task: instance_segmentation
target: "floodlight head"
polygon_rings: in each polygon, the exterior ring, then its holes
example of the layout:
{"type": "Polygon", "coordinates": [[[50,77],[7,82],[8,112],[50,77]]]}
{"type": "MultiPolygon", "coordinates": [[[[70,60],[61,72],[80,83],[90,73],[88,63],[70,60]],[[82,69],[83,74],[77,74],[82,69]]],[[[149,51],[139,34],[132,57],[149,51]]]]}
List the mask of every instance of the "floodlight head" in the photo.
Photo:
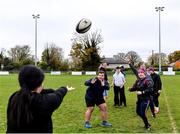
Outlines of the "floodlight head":
{"type": "Polygon", "coordinates": [[[40,18],[40,14],[37,14],[37,18],[40,18]]]}
{"type": "Polygon", "coordinates": [[[164,7],[161,7],[161,11],[164,11],[164,7]]]}
{"type": "Polygon", "coordinates": [[[36,18],[40,18],[40,14],[34,15],[35,14],[32,15],[34,19],[36,18]]]}

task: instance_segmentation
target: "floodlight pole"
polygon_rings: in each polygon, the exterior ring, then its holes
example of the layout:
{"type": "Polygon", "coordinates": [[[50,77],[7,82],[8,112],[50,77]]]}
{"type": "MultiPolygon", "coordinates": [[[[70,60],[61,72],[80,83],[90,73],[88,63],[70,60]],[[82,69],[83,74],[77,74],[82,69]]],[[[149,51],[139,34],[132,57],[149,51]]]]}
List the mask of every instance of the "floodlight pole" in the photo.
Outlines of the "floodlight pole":
{"type": "Polygon", "coordinates": [[[40,18],[40,14],[34,15],[33,13],[32,17],[33,15],[33,19],[35,19],[35,66],[37,66],[37,18],[38,20],[40,18]]]}
{"type": "Polygon", "coordinates": [[[165,8],[163,7],[155,7],[155,9],[158,13],[159,11],[159,75],[161,72],[161,20],[160,15],[161,17],[161,11],[164,11],[163,9],[165,8]]]}

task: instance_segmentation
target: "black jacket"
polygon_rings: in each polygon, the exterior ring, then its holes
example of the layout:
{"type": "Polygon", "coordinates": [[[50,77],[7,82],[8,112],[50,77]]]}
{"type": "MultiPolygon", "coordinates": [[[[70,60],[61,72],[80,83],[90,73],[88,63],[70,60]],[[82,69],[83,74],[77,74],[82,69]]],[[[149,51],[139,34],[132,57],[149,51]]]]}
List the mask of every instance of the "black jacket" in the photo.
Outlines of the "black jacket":
{"type": "MultiPolygon", "coordinates": [[[[60,105],[63,100],[63,99],[67,92],[67,88],[63,87],[62,87],[55,91],[51,89],[42,90],[42,92],[40,93],[32,92],[31,95],[32,100],[31,101],[31,110],[33,118],[33,121],[29,124],[28,124],[21,126],[18,127],[16,121],[17,120],[14,120],[10,119],[10,111],[12,110],[11,103],[13,97],[18,94],[19,91],[16,92],[10,97],[7,110],[7,133],[52,133],[53,131],[53,125],[51,117],[53,113],[60,105]]],[[[15,114],[12,116],[16,117],[17,112],[12,112],[15,114]]]]}
{"type": "Polygon", "coordinates": [[[137,95],[138,101],[150,99],[150,95],[152,94],[153,90],[153,83],[152,79],[148,78],[150,77],[146,77],[143,79],[137,79],[132,88],[131,88],[128,90],[132,92],[135,91],[141,91],[142,93],[141,95],[137,95]]]}
{"type": "Polygon", "coordinates": [[[85,82],[86,87],[87,85],[88,87],[86,91],[86,96],[85,96],[88,100],[88,98],[91,99],[96,99],[103,98],[103,91],[105,90],[109,90],[109,85],[107,81],[105,81],[105,85],[103,86],[102,86],[100,81],[97,79],[95,83],[93,85],[91,82],[92,79],[88,80],[85,82]]]}
{"type": "Polygon", "coordinates": [[[151,74],[151,77],[154,83],[153,89],[154,91],[154,93],[158,93],[159,92],[157,91],[162,89],[162,83],[159,75],[155,73],[151,74]]]}
{"type": "Polygon", "coordinates": [[[139,80],[138,71],[131,62],[129,65],[134,74],[135,74],[136,78],[138,78],[139,80]]]}

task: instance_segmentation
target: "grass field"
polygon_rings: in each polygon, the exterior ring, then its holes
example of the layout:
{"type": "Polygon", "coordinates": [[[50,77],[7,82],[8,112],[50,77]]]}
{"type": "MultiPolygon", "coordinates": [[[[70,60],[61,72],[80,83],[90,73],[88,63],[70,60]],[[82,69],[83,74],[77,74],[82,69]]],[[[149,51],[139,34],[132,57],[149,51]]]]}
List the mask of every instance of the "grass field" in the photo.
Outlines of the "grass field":
{"type": "MultiPolygon", "coordinates": [[[[47,74],[45,80],[44,84],[45,88],[51,87],[55,89],[60,86],[64,86],[68,85],[76,88],[76,90],[70,92],[65,96],[64,100],[59,109],[57,109],[53,115],[53,120],[54,132],[57,133],[63,132],[64,133],[68,132],[69,133],[110,133],[114,132],[123,133],[137,133],[146,132],[143,127],[144,126],[142,120],[136,115],[135,111],[136,93],[131,93],[126,90],[127,107],[115,108],[113,106],[113,91],[111,88],[110,91],[109,96],[107,104],[108,105],[109,119],[113,126],[112,128],[104,128],[99,125],[101,120],[99,111],[97,107],[93,113],[91,122],[93,127],[92,129],[86,129],[83,127],[84,123],[84,115],[86,108],[84,100],[84,96],[86,89],[84,85],[84,81],[92,77],[90,76],[72,76],[68,75],[54,76],[47,74]]],[[[152,126],[152,130],[149,132],[156,133],[165,133],[180,132],[180,86],[180,75],[176,76],[162,76],[163,86],[163,91],[160,97],[160,112],[155,119],[151,117],[150,108],[148,111],[148,115],[149,121],[152,126]]],[[[17,75],[16,74],[8,76],[0,76],[0,129],[0,133],[4,133],[6,129],[6,111],[8,99],[11,94],[18,89],[17,75]]],[[[136,78],[132,75],[127,75],[126,81],[127,81],[125,88],[132,86],[136,78]]],[[[110,82],[112,78],[110,75],[110,82]]]]}

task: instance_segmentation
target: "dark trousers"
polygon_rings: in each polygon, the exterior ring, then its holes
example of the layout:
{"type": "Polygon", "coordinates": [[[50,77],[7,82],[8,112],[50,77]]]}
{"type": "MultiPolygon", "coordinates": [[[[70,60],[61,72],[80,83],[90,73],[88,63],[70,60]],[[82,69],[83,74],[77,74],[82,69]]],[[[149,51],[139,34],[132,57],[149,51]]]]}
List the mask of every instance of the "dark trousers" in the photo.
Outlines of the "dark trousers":
{"type": "Polygon", "coordinates": [[[146,114],[147,109],[149,105],[149,100],[140,100],[142,101],[137,101],[136,106],[136,112],[142,119],[146,127],[149,125],[148,120],[146,114]]]}
{"type": "Polygon", "coordinates": [[[153,96],[151,96],[150,99],[149,105],[152,115],[155,115],[154,110],[154,108],[155,104],[154,106],[153,96]]]}
{"type": "Polygon", "coordinates": [[[126,106],[126,98],[125,96],[124,85],[121,89],[119,86],[115,86],[114,84],[114,105],[122,105],[123,102],[124,106],[126,106]]]}
{"type": "Polygon", "coordinates": [[[155,107],[159,107],[159,103],[158,99],[160,94],[159,93],[155,93],[153,96],[153,100],[155,107]]]}

